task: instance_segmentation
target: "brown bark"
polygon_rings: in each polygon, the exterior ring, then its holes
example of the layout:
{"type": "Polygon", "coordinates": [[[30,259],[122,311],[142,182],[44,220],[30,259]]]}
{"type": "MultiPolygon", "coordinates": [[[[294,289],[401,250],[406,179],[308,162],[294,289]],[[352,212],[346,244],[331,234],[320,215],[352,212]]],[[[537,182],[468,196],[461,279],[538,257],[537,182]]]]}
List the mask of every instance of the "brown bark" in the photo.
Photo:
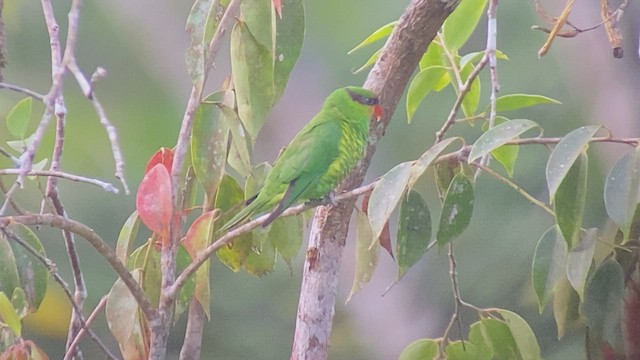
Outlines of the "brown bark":
{"type": "MultiPolygon", "coordinates": [[[[306,257],[291,358],[293,360],[326,359],[335,307],[340,263],[348,230],[349,218],[356,200],[351,200],[336,207],[330,206],[319,207],[314,217],[306,257]]],[[[444,21],[458,4],[459,0],[412,0],[400,19],[363,86],[378,93],[385,112],[383,120],[371,127],[371,140],[364,158],[341,185],[341,189],[351,189],[361,184],[376,148],[377,141],[382,137],[401,96],[429,43],[433,40],[444,21]]]]}

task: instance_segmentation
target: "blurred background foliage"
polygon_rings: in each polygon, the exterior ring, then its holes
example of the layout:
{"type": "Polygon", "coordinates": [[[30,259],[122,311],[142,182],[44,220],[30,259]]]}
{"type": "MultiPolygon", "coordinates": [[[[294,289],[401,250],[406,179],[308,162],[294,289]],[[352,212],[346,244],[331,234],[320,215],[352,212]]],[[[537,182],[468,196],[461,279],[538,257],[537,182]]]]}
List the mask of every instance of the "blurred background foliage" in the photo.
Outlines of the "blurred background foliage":
{"type": "MultiPolygon", "coordinates": [[[[184,66],[184,52],[189,42],[184,27],[191,1],[86,1],[81,16],[77,58],[83,71],[89,75],[99,65],[109,72],[97,85],[97,94],[118,130],[126,162],[126,178],[134,191],[140,181],[147,159],[160,147],[174,145],[191,84],[184,66]]],[[[498,9],[498,46],[511,60],[499,62],[501,94],[520,93],[542,94],[563,101],[563,105],[548,105],[508,115],[535,120],[545,128],[545,136],[559,136],[582,124],[605,124],[618,136],[638,136],[640,77],[638,54],[638,4],[631,2],[621,23],[625,41],[625,58],[614,60],[602,28],[571,39],[557,39],[548,55],[538,60],[536,53],[546,36],[529,28],[533,24],[544,25],[536,15],[533,1],[502,1],[498,9]]],[[[518,312],[533,326],[546,359],[583,359],[582,329],[571,329],[559,343],[550,309],[539,317],[530,282],[530,262],[537,241],[553,220],[511,190],[483,175],[476,184],[476,207],[470,228],[455,243],[462,297],[475,305],[500,307],[518,312]]],[[[403,348],[417,338],[440,336],[453,307],[446,255],[433,250],[384,297],[380,294],[397,276],[392,260],[384,255],[372,282],[344,307],[352,277],[353,245],[348,243],[343,264],[339,302],[332,340],[331,359],[395,359],[403,348]]],[[[408,1],[327,0],[306,2],[307,25],[304,48],[284,94],[258,139],[254,162],[273,161],[279,149],[315,114],[326,95],[336,87],[363,82],[365,75],[350,73],[367,59],[376,46],[349,56],[345,53],[378,27],[398,18],[408,1]]],[[[303,258],[301,251],[291,273],[282,262],[271,275],[258,279],[242,273],[234,274],[214,260],[212,283],[212,319],[204,335],[203,358],[226,359],[284,359],[289,357],[303,258]]],[[[4,80],[46,94],[50,84],[50,55],[44,21],[38,1],[9,1],[5,3],[8,66],[4,71],[4,80]]],[[[68,109],[68,133],[62,167],[67,171],[115,182],[112,156],[105,132],[73,80],[67,76],[64,94],[68,109]]],[[[454,99],[452,91],[429,95],[409,126],[401,104],[379,147],[367,178],[374,179],[401,161],[414,159],[430,146],[454,99]]],[[[113,195],[89,186],[60,181],[60,192],[69,216],[90,226],[109,243],[114,244],[120,227],[134,208],[134,196],[113,195]]],[[[66,333],[63,317],[51,316],[70,312],[59,292],[52,292],[39,317],[31,319],[26,336],[35,338],[53,359],[61,357],[66,333]]],[[[595,145],[591,157],[588,201],[584,227],[601,226],[605,220],[602,199],[603,173],[624,148],[616,145],[595,145]]],[[[538,198],[547,200],[543,171],[549,149],[538,146],[521,149],[514,180],[538,198]]],[[[79,240],[90,305],[96,304],[112,285],[116,275],[90,247],[79,240]]],[[[38,234],[64,277],[69,273],[60,233],[41,227],[38,234]]],[[[571,22],[585,28],[599,22],[597,2],[582,3],[575,6],[571,22]]],[[[209,85],[211,91],[217,90],[230,69],[226,50],[219,54],[209,85]]],[[[487,31],[483,20],[464,51],[482,51],[487,31]]],[[[432,181],[423,181],[419,188],[437,215],[439,202],[432,181]]],[[[17,196],[32,209],[39,208],[39,192],[33,184],[17,196]]],[[[0,117],[5,115],[21,97],[5,90],[0,95],[0,117]]],[[[64,39],[69,1],[55,1],[56,14],[64,39]]],[[[177,357],[185,320],[173,332],[169,359],[177,357]]],[[[52,127],[37,159],[47,157],[53,136],[52,127]]],[[[452,133],[477,134],[479,130],[461,124],[452,133]]],[[[542,1],[551,13],[558,12],[562,2],[542,1]]],[[[102,316],[96,330],[111,340],[102,316]]],[[[0,141],[10,139],[4,123],[0,121],[0,141]]],[[[475,314],[463,312],[463,321],[474,321],[475,314]]],[[[85,342],[85,352],[91,357],[93,343],[85,342]]],[[[488,91],[483,92],[482,103],[488,102],[488,91]]],[[[0,167],[10,166],[2,157],[0,167]]],[[[39,112],[34,111],[34,128],[39,112]]]]}

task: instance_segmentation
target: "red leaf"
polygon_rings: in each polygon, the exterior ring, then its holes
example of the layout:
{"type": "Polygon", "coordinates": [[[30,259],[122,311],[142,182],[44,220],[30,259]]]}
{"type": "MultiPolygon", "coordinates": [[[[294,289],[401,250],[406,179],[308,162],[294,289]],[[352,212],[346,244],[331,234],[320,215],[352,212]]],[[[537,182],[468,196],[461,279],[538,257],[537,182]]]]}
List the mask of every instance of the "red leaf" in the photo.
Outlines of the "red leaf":
{"type": "Polygon", "coordinates": [[[145,170],[145,174],[149,172],[155,165],[159,164],[163,164],[169,173],[171,173],[172,165],[174,154],[172,149],[164,147],[158,150],[150,159],[147,164],[145,170]]]}
{"type": "Polygon", "coordinates": [[[636,359],[640,357],[640,283],[634,279],[630,279],[627,283],[626,294],[624,300],[623,331],[624,336],[625,354],[627,359],[636,359]]]}
{"type": "Polygon", "coordinates": [[[282,4],[281,0],[272,0],[273,4],[280,19],[282,19],[282,4]]]}
{"type": "Polygon", "coordinates": [[[173,211],[172,188],[170,175],[164,163],[158,163],[148,171],[142,180],[138,189],[136,200],[136,207],[141,221],[152,231],[162,238],[169,239],[169,232],[173,211]]]}
{"type": "MultiPolygon", "coordinates": [[[[380,245],[389,253],[392,259],[395,259],[393,254],[391,242],[391,238],[389,226],[389,222],[387,221],[384,226],[379,238],[380,245]]],[[[368,212],[368,205],[369,199],[372,193],[370,192],[364,195],[362,203],[362,210],[365,215],[368,215],[367,210],[368,212]]]]}
{"type": "Polygon", "coordinates": [[[199,252],[205,249],[209,244],[212,236],[213,222],[219,217],[220,213],[217,209],[203,214],[192,223],[183,240],[183,245],[191,257],[195,258],[199,252]]]}

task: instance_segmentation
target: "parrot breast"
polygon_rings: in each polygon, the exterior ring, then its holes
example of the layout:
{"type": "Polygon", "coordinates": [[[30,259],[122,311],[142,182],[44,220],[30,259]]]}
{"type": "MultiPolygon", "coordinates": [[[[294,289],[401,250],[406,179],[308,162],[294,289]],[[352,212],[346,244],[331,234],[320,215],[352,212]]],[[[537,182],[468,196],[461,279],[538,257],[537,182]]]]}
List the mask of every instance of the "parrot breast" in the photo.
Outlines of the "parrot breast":
{"type": "Polygon", "coordinates": [[[339,156],[330,164],[326,172],[319,179],[317,186],[310,190],[306,197],[310,199],[318,199],[323,197],[336,187],[361,158],[364,152],[365,144],[368,133],[368,126],[361,129],[354,129],[352,124],[340,121],[340,126],[342,134],[338,143],[339,156]]]}

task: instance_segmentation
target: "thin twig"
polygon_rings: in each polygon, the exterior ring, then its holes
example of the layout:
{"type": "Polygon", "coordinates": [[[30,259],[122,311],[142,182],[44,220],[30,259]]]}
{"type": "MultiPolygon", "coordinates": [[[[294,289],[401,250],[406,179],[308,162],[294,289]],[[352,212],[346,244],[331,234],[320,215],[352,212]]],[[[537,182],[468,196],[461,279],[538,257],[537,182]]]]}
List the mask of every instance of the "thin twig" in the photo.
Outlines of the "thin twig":
{"type": "Polygon", "coordinates": [[[501,182],[505,184],[513,189],[524,197],[529,201],[534,204],[540,207],[553,217],[555,217],[555,212],[545,203],[537,199],[530,194],[519,186],[510,180],[499,174],[492,169],[483,165],[476,163],[469,164],[479,169],[492,176],[501,182]]]}
{"type": "MultiPolygon", "coordinates": [[[[109,296],[103,296],[100,301],[86,320],[85,325],[78,333],[69,346],[63,360],[69,360],[73,355],[74,351],[86,333],[91,331],[90,327],[97,316],[102,310],[106,305],[107,300],[109,296]]],[[[118,360],[116,359],[118,358],[111,354],[107,354],[110,358],[118,360]]]]}
{"type": "MultiPolygon", "coordinates": [[[[66,179],[72,181],[85,183],[97,186],[108,192],[116,194],[120,191],[112,184],[103,181],[78,175],[71,174],[64,172],[60,171],[44,170],[32,170],[25,174],[28,176],[35,176],[54,177],[66,179]]],[[[22,173],[20,169],[2,169],[0,172],[0,176],[5,175],[18,175],[22,173]]]]}
{"type": "Polygon", "coordinates": [[[15,85],[2,82],[0,82],[0,89],[6,89],[25,94],[35,99],[40,101],[44,101],[44,99],[45,95],[43,95],[29,89],[25,88],[15,85]]]}

